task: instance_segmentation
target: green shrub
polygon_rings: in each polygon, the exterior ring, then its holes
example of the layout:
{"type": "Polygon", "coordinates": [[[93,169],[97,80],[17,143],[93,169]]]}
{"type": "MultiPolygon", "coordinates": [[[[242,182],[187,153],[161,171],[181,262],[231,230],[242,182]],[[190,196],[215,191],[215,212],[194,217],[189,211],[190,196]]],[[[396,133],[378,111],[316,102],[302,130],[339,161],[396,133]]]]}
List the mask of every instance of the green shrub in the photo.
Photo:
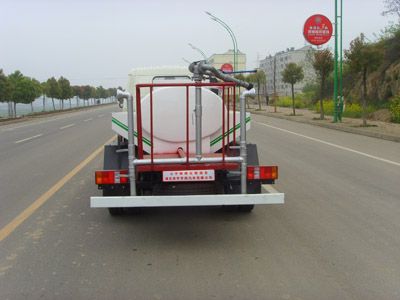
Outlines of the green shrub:
{"type": "Polygon", "coordinates": [[[392,117],[392,122],[399,123],[400,123],[400,95],[391,99],[389,107],[392,117]]]}
{"type": "MultiPolygon", "coordinates": [[[[292,101],[291,97],[280,97],[277,102],[277,106],[284,107],[292,107],[292,101]]],[[[295,98],[295,108],[305,108],[306,106],[305,101],[299,98],[295,98]]]]}
{"type": "MultiPolygon", "coordinates": [[[[363,111],[361,106],[357,103],[352,103],[354,104],[347,104],[343,113],[344,118],[345,117],[356,118],[361,118],[362,116],[363,111]]],[[[375,110],[372,107],[368,106],[367,109],[367,114],[375,110]]]]}
{"type": "MultiPolygon", "coordinates": [[[[347,103],[345,109],[343,113],[343,117],[356,118],[361,118],[362,116],[362,107],[357,103],[347,103]]],[[[323,101],[324,111],[326,115],[333,115],[334,113],[334,104],[332,100],[325,100],[323,101]]],[[[319,102],[315,104],[314,109],[317,113],[320,113],[320,104],[319,102]]],[[[367,109],[367,115],[375,110],[373,106],[368,106],[367,109]]]]}

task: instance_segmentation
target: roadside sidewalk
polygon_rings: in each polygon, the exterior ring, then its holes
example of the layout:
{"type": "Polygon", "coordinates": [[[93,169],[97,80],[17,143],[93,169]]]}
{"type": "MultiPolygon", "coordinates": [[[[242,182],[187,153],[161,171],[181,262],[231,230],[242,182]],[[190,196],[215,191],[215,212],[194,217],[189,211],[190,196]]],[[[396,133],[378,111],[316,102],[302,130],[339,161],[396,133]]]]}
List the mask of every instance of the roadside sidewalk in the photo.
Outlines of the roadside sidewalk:
{"type": "Polygon", "coordinates": [[[292,108],[277,107],[277,113],[274,112],[274,106],[268,106],[267,109],[264,105],[261,111],[258,110],[258,104],[256,107],[253,103],[248,111],[254,114],[264,115],[266,116],[294,121],[323,127],[366,136],[388,140],[398,142],[400,142],[400,124],[399,124],[368,120],[368,127],[361,127],[362,123],[362,119],[343,118],[342,123],[332,123],[333,118],[330,116],[325,116],[326,120],[318,120],[319,114],[306,109],[296,109],[296,116],[289,116],[292,112],[292,108]]]}

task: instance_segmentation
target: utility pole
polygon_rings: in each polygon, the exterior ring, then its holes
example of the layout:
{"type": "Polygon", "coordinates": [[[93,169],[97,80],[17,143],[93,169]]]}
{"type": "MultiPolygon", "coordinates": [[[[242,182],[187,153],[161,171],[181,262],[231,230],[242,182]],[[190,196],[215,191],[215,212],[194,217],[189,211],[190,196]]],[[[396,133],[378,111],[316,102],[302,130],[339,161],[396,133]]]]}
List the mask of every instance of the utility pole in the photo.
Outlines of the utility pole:
{"type": "Polygon", "coordinates": [[[277,110],[277,101],[276,97],[277,99],[276,90],[276,55],[275,53],[274,60],[274,64],[273,81],[273,87],[274,93],[273,91],[274,105],[274,111],[276,114],[277,110]]]}

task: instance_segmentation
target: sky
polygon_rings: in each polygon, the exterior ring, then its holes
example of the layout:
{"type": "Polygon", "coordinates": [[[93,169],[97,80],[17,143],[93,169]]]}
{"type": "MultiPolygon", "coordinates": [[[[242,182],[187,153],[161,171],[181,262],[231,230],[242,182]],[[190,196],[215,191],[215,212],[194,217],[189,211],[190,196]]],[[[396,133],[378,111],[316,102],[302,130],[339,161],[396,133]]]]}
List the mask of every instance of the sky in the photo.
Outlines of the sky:
{"type": "MultiPolygon", "coordinates": [[[[202,59],[200,54],[187,45],[191,43],[210,56],[215,53],[221,53],[233,48],[231,39],[227,31],[220,25],[209,18],[204,11],[209,11],[229,25],[236,37],[239,50],[247,54],[247,65],[248,69],[257,67],[260,59],[291,47],[299,48],[306,45],[302,32],[305,19],[316,13],[324,14],[334,22],[334,0],[249,0],[245,1],[229,0],[185,0],[172,0],[168,1],[154,0],[14,0],[0,0],[0,68],[7,74],[19,69],[25,75],[44,81],[53,76],[65,76],[75,85],[87,84],[107,87],[126,86],[127,78],[130,69],[138,67],[187,65],[182,58],[192,61],[202,59]]],[[[384,8],[383,0],[343,0],[343,46],[347,49],[351,40],[362,32],[371,40],[386,26],[396,19],[380,15],[384,8]]],[[[333,39],[325,46],[333,48],[333,39]]]]}

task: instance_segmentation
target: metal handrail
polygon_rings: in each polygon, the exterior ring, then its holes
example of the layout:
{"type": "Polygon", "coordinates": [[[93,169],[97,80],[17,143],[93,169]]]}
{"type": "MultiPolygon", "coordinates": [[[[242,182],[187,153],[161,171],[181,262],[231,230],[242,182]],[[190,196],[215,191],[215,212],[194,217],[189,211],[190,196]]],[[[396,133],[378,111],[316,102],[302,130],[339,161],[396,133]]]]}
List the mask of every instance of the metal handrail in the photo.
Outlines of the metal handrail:
{"type": "Polygon", "coordinates": [[[187,162],[196,164],[207,163],[242,163],[243,159],[239,156],[227,157],[223,158],[217,157],[202,157],[200,160],[195,157],[193,157],[189,158],[188,156],[186,157],[181,158],[177,158],[143,159],[137,159],[133,160],[133,164],[136,165],[140,165],[163,164],[183,164],[187,162]]]}
{"type": "MultiPolygon", "coordinates": [[[[153,111],[154,103],[153,94],[154,88],[161,87],[179,87],[186,88],[186,152],[190,154],[189,147],[189,87],[223,87],[222,108],[222,115],[228,114],[228,119],[227,130],[225,133],[225,116],[223,116],[222,136],[223,144],[223,148],[227,145],[225,136],[228,132],[228,140],[229,138],[230,123],[229,114],[229,98],[226,102],[225,91],[228,90],[228,97],[231,95],[229,91],[233,90],[232,96],[235,97],[235,88],[236,84],[232,82],[224,83],[198,83],[154,83],[136,84],[136,109],[137,127],[138,155],[139,159],[143,159],[144,155],[143,144],[142,110],[141,103],[141,88],[150,88],[150,140],[150,155],[152,160],[154,160],[153,128],[153,111]],[[225,104],[228,103],[228,106],[225,112],[225,104]]],[[[236,132],[235,123],[233,123],[233,141],[236,142],[236,132]]],[[[236,105],[234,100],[233,105],[233,111],[236,111],[236,105]]],[[[233,121],[236,122],[236,115],[234,112],[233,121]]],[[[223,151],[223,158],[225,158],[225,148],[223,151]]],[[[201,159],[202,155],[197,155],[198,159],[201,159]]],[[[188,159],[186,163],[189,163],[188,159]]]]}

